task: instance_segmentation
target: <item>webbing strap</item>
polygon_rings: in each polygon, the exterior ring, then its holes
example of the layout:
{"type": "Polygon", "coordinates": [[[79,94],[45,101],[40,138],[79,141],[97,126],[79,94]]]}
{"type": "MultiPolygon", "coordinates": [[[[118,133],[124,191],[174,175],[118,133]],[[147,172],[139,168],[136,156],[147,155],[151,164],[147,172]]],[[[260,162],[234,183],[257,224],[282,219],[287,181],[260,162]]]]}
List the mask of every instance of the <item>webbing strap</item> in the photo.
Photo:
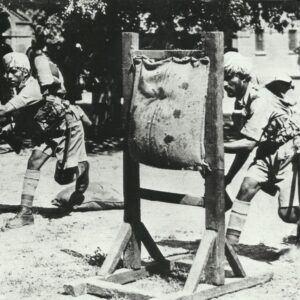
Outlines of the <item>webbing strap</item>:
{"type": "MultiPolygon", "coordinates": [[[[289,204],[287,214],[289,217],[292,213],[292,211],[294,207],[295,194],[297,175],[298,177],[297,185],[298,189],[298,200],[299,212],[300,210],[300,205],[299,201],[300,197],[300,180],[299,176],[300,172],[300,154],[296,154],[296,156],[294,160],[293,172],[293,176],[292,181],[290,195],[289,204]]],[[[297,213],[296,210],[295,213],[297,213]]]]}
{"type": "Polygon", "coordinates": [[[300,155],[298,152],[296,155],[296,171],[298,174],[298,198],[299,210],[300,208],[300,175],[299,177],[300,173],[300,155]]]}
{"type": "MultiPolygon", "coordinates": [[[[287,214],[290,218],[290,216],[292,212],[294,201],[295,196],[295,192],[296,184],[297,174],[299,174],[298,167],[299,162],[298,155],[296,155],[294,162],[293,171],[293,175],[290,194],[289,204],[287,212],[287,214]]],[[[299,177],[298,179],[298,188],[299,186],[299,177]]],[[[299,193],[299,187],[298,189],[298,195],[299,193]]]]}
{"type": "Polygon", "coordinates": [[[63,170],[64,168],[68,158],[68,154],[70,143],[72,127],[72,123],[70,120],[70,116],[67,114],[71,113],[67,111],[69,110],[66,110],[65,117],[66,129],[64,133],[65,137],[65,144],[62,163],[63,170]]]}
{"type": "Polygon", "coordinates": [[[65,134],[65,144],[63,156],[62,163],[62,168],[64,169],[66,163],[68,158],[68,154],[70,142],[71,134],[71,128],[67,128],[65,131],[64,136],[65,134]]]}

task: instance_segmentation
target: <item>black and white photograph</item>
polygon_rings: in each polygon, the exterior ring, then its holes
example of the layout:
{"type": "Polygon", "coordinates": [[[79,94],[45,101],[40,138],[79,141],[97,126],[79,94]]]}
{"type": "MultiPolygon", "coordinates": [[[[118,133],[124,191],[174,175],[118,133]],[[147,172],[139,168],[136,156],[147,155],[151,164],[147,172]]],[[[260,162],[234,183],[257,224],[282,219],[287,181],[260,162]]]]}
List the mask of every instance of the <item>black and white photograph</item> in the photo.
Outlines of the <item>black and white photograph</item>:
{"type": "Polygon", "coordinates": [[[300,300],[300,0],[0,0],[0,300],[149,300],[200,300],[209,299],[232,300],[300,300]]]}

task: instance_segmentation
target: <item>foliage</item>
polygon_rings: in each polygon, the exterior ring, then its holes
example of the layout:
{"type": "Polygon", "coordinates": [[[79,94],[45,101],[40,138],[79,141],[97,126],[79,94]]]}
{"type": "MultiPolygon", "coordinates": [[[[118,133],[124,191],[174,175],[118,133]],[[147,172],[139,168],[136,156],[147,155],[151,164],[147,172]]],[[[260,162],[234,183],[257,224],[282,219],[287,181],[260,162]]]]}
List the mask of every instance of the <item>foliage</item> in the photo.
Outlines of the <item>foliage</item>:
{"type": "Polygon", "coordinates": [[[95,266],[101,267],[106,257],[106,255],[101,248],[100,249],[98,246],[93,255],[88,255],[86,256],[86,260],[90,265],[95,266]]]}
{"type": "Polygon", "coordinates": [[[101,0],[76,0],[78,1],[69,0],[69,2],[66,8],[65,12],[65,16],[67,17],[73,14],[75,14],[79,15],[83,18],[94,18],[96,13],[99,12],[105,14],[106,6],[107,8],[107,3],[101,0]]]}
{"type": "MultiPolygon", "coordinates": [[[[98,248],[95,250],[93,255],[86,255],[85,260],[86,258],[87,263],[93,266],[101,267],[107,255],[104,252],[100,247],[96,247],[98,248]]],[[[123,263],[122,258],[118,263],[116,267],[118,269],[122,268],[123,267],[123,263]]]]}
{"type": "Polygon", "coordinates": [[[69,4],[66,10],[66,16],[70,18],[73,14],[80,15],[82,19],[90,18],[95,19],[97,15],[114,15],[117,22],[115,26],[120,26],[121,30],[135,30],[141,32],[154,32],[160,28],[165,27],[172,32],[185,32],[189,34],[197,33],[204,30],[225,30],[236,31],[242,29],[250,25],[255,28],[261,28],[265,25],[272,27],[281,32],[292,21],[287,17],[287,13],[294,14],[294,16],[299,18],[300,14],[299,5],[292,1],[272,2],[261,2],[242,0],[229,0],[206,2],[194,0],[107,0],[69,0],[69,4]]]}
{"type": "Polygon", "coordinates": [[[257,31],[264,29],[264,27],[268,27],[273,28],[278,31],[282,33],[287,26],[293,22],[293,18],[290,13],[292,12],[296,18],[296,13],[299,14],[299,6],[296,7],[292,5],[282,2],[264,2],[260,4],[252,2],[248,5],[250,6],[250,10],[252,14],[250,25],[257,31]]]}
{"type": "Polygon", "coordinates": [[[38,10],[27,10],[27,14],[31,17],[32,21],[35,31],[39,31],[41,30],[43,31],[48,43],[52,44],[59,43],[63,42],[64,22],[60,15],[58,14],[47,15],[45,11],[37,9],[38,10]]]}
{"type": "Polygon", "coordinates": [[[8,20],[8,15],[3,8],[3,7],[0,3],[0,32],[1,34],[7,30],[10,26],[9,19],[8,20]]]}
{"type": "MultiPolygon", "coordinates": [[[[59,6],[54,0],[49,7],[43,6],[43,10],[32,4],[27,7],[27,14],[31,15],[36,31],[43,31],[49,45],[57,45],[51,48],[56,52],[57,63],[64,63],[64,58],[68,56],[74,56],[72,61],[76,60],[74,53],[78,53],[83,64],[77,63],[78,68],[86,68],[90,77],[87,81],[96,82],[110,90],[117,102],[120,98],[121,78],[121,31],[133,31],[141,33],[142,48],[198,48],[202,45],[198,35],[202,31],[222,30],[225,34],[225,45],[230,48],[232,33],[245,28],[251,27],[258,31],[270,26],[281,33],[296,18],[300,18],[300,6],[292,1],[272,2],[262,2],[243,0],[223,0],[208,2],[204,2],[200,0],[61,0],[59,6]],[[56,50],[60,48],[61,54],[56,50]]],[[[20,8],[20,0],[1,0],[11,7],[20,8]]]]}

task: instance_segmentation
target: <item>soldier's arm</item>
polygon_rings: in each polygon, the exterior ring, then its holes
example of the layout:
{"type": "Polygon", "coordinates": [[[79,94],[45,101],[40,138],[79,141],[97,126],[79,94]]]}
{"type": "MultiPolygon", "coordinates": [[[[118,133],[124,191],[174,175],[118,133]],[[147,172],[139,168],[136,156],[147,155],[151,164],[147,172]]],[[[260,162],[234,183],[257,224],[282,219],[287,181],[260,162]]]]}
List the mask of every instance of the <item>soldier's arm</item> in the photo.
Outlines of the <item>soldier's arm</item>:
{"type": "Polygon", "coordinates": [[[84,125],[88,127],[92,125],[92,123],[88,116],[84,113],[83,113],[82,117],[82,121],[84,125]]]}
{"type": "Polygon", "coordinates": [[[224,149],[225,153],[238,153],[242,151],[245,152],[249,152],[249,153],[254,149],[257,144],[257,141],[246,138],[243,138],[235,141],[224,143],[224,149]]]}
{"type": "Polygon", "coordinates": [[[0,117],[2,117],[15,110],[15,107],[11,104],[9,102],[4,105],[1,105],[0,108],[0,117]]]}
{"type": "Polygon", "coordinates": [[[42,100],[43,99],[40,90],[40,88],[37,81],[33,79],[30,80],[26,86],[16,95],[11,98],[5,105],[1,106],[0,107],[0,116],[3,116],[15,110],[18,110],[24,107],[32,105],[42,100]]]}

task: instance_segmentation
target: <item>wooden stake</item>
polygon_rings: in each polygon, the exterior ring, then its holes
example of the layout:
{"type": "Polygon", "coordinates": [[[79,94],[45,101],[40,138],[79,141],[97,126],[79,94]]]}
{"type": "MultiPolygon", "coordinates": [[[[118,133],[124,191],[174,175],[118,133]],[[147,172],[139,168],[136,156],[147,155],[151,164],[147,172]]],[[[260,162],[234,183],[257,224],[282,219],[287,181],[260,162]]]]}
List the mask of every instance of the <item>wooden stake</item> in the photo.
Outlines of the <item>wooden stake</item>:
{"type": "Polygon", "coordinates": [[[205,143],[206,159],[212,171],[205,181],[205,196],[206,218],[206,229],[217,231],[217,238],[212,253],[211,260],[206,271],[206,278],[208,282],[218,285],[224,284],[224,269],[225,227],[225,212],[224,189],[224,166],[223,115],[222,111],[223,89],[223,53],[224,49],[223,42],[223,32],[210,32],[205,34],[205,40],[206,52],[210,59],[209,85],[208,86],[206,106],[205,143]]]}
{"type": "Polygon", "coordinates": [[[232,247],[228,241],[226,241],[225,244],[225,254],[229,264],[232,269],[233,272],[236,277],[246,277],[246,274],[241,264],[237,255],[232,247]]]}
{"type": "Polygon", "coordinates": [[[121,227],[109,252],[100,270],[99,275],[100,276],[105,276],[112,273],[115,269],[121,257],[123,252],[126,247],[129,240],[132,234],[131,226],[127,223],[122,223],[121,227]]]}
{"type": "Polygon", "coordinates": [[[202,274],[205,268],[208,261],[209,256],[214,245],[216,240],[217,235],[216,231],[212,230],[206,230],[205,234],[201,241],[200,246],[198,249],[193,263],[183,290],[185,292],[189,293],[193,293],[196,289],[199,283],[202,274]]]}
{"type": "Polygon", "coordinates": [[[151,257],[155,260],[162,263],[166,261],[162,253],[161,252],[153,239],[143,223],[140,223],[139,226],[139,234],[141,234],[140,238],[147,250],[151,257]]]}
{"type": "Polygon", "coordinates": [[[128,136],[129,118],[133,80],[133,75],[130,71],[132,62],[131,53],[134,49],[138,49],[139,45],[139,37],[137,33],[130,33],[126,32],[122,34],[122,64],[123,86],[124,109],[123,114],[125,136],[123,158],[123,178],[124,200],[124,221],[130,223],[132,227],[132,235],[128,244],[124,252],[124,265],[126,268],[139,269],[141,266],[141,244],[136,235],[135,224],[140,223],[140,199],[139,190],[140,186],[139,171],[139,164],[130,157],[128,146],[128,136]]]}

